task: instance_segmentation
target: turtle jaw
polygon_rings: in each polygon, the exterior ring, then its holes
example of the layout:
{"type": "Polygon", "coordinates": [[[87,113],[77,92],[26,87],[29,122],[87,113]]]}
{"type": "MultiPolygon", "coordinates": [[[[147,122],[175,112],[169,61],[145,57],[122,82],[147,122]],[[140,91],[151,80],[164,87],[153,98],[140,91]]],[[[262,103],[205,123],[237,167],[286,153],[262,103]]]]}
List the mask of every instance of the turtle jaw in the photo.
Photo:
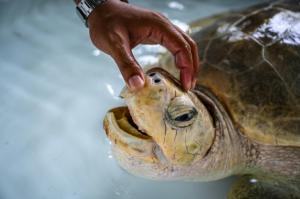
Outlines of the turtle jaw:
{"type": "Polygon", "coordinates": [[[140,131],[137,126],[133,121],[131,117],[127,106],[121,107],[114,108],[108,111],[104,119],[103,125],[107,136],[110,140],[113,146],[113,150],[123,151],[129,155],[133,156],[137,156],[143,159],[143,161],[152,162],[152,163],[156,161],[156,156],[154,152],[155,143],[151,137],[144,132],[140,131]]]}

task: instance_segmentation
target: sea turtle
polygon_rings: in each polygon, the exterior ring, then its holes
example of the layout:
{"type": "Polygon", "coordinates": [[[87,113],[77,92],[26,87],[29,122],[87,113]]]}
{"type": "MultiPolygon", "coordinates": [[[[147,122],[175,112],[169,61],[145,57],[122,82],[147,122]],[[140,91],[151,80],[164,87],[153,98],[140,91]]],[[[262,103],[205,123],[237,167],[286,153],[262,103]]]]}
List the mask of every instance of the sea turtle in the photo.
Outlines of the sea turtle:
{"type": "Polygon", "coordinates": [[[104,128],[112,144],[114,155],[123,168],[136,175],[159,180],[181,180],[204,181],[216,180],[232,175],[240,176],[229,192],[228,198],[247,198],[251,199],[274,198],[300,198],[300,0],[289,0],[260,4],[240,11],[228,12],[192,23],[192,36],[198,45],[202,66],[196,88],[188,92],[182,90],[178,81],[172,56],[168,55],[163,56],[159,64],[160,68],[153,68],[146,72],[146,86],[140,92],[132,92],[125,88],[121,93],[128,107],[115,108],[107,112],[104,121],[104,128]]]}

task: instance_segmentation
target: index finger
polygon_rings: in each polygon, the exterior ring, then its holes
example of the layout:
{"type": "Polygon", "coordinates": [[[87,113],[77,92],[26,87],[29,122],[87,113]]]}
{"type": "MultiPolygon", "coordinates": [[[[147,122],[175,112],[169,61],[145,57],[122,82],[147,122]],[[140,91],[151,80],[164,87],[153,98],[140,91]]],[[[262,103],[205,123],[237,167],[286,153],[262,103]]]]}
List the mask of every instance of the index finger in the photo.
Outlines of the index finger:
{"type": "Polygon", "coordinates": [[[200,62],[198,54],[198,50],[197,43],[185,32],[178,27],[176,25],[175,27],[182,35],[190,45],[191,46],[191,50],[193,61],[193,82],[196,82],[198,71],[199,73],[200,66],[200,62]]]}
{"type": "Polygon", "coordinates": [[[179,68],[181,73],[180,78],[182,84],[184,89],[187,90],[191,89],[192,85],[193,77],[194,66],[191,49],[190,43],[186,41],[184,37],[172,24],[167,21],[165,21],[159,25],[152,28],[152,32],[149,37],[148,39],[149,39],[158,43],[164,46],[165,47],[174,55],[175,59],[176,67],[179,68]]]}

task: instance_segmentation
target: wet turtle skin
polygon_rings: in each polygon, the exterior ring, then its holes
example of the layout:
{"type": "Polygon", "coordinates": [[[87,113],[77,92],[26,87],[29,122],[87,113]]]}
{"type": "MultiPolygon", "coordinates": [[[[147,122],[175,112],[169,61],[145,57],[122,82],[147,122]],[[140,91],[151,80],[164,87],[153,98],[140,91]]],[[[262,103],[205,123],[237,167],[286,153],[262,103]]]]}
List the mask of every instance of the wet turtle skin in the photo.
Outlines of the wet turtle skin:
{"type": "MultiPolygon", "coordinates": [[[[300,0],[291,0],[289,1],[275,1],[254,6],[244,10],[225,13],[192,23],[192,36],[197,43],[201,62],[201,70],[198,75],[198,84],[206,87],[212,91],[224,105],[234,121],[237,128],[248,137],[254,140],[265,144],[285,146],[300,146],[300,0]]],[[[168,58],[161,62],[161,66],[171,72],[175,68],[171,62],[172,58],[168,58]]]]}
{"type": "Polygon", "coordinates": [[[300,198],[300,52],[300,0],[266,2],[265,3],[238,11],[228,12],[191,23],[191,34],[198,46],[200,58],[202,62],[196,88],[189,92],[183,92],[178,81],[172,77],[178,75],[173,62],[173,56],[164,54],[158,65],[170,73],[157,67],[146,72],[146,85],[138,92],[133,92],[126,88],[120,93],[128,106],[113,109],[108,112],[104,120],[104,127],[108,137],[113,142],[113,154],[122,167],[133,174],[157,180],[188,180],[205,181],[216,180],[233,175],[242,175],[234,184],[228,195],[228,199],[291,199],[300,198]]]}
{"type": "MultiPolygon", "coordinates": [[[[299,151],[300,143],[300,0],[290,0],[288,1],[274,1],[261,4],[239,11],[228,12],[191,23],[191,35],[197,44],[201,61],[201,69],[198,75],[198,85],[206,87],[214,93],[228,111],[237,129],[248,138],[259,143],[276,146],[291,146],[299,151]]],[[[256,182],[256,176],[242,176],[233,186],[229,194],[229,199],[300,198],[300,181],[283,186],[276,183],[264,182],[264,176],[256,182]],[[293,186],[298,193],[291,191],[287,186],[293,186]]],[[[171,56],[163,56],[160,62],[161,67],[178,77],[178,70],[174,71],[175,67],[171,56]]],[[[300,179],[300,176],[291,176],[291,178],[300,179]]],[[[300,159],[299,155],[295,158],[300,159]]]]}

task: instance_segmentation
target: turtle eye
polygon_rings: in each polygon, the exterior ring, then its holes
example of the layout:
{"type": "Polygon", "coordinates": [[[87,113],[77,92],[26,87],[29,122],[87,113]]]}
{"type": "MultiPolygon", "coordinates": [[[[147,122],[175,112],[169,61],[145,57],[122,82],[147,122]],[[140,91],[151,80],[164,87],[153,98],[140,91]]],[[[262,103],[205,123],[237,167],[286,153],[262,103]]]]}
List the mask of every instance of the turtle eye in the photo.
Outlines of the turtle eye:
{"type": "Polygon", "coordinates": [[[169,105],[166,112],[166,121],[172,126],[176,128],[182,128],[190,126],[193,124],[196,118],[198,113],[196,109],[194,107],[192,103],[187,103],[186,100],[181,99],[183,98],[175,98],[169,105]]]}
{"type": "Polygon", "coordinates": [[[185,113],[176,117],[175,120],[175,121],[180,122],[186,122],[191,120],[195,115],[196,111],[194,110],[190,111],[192,112],[185,113]]]}

